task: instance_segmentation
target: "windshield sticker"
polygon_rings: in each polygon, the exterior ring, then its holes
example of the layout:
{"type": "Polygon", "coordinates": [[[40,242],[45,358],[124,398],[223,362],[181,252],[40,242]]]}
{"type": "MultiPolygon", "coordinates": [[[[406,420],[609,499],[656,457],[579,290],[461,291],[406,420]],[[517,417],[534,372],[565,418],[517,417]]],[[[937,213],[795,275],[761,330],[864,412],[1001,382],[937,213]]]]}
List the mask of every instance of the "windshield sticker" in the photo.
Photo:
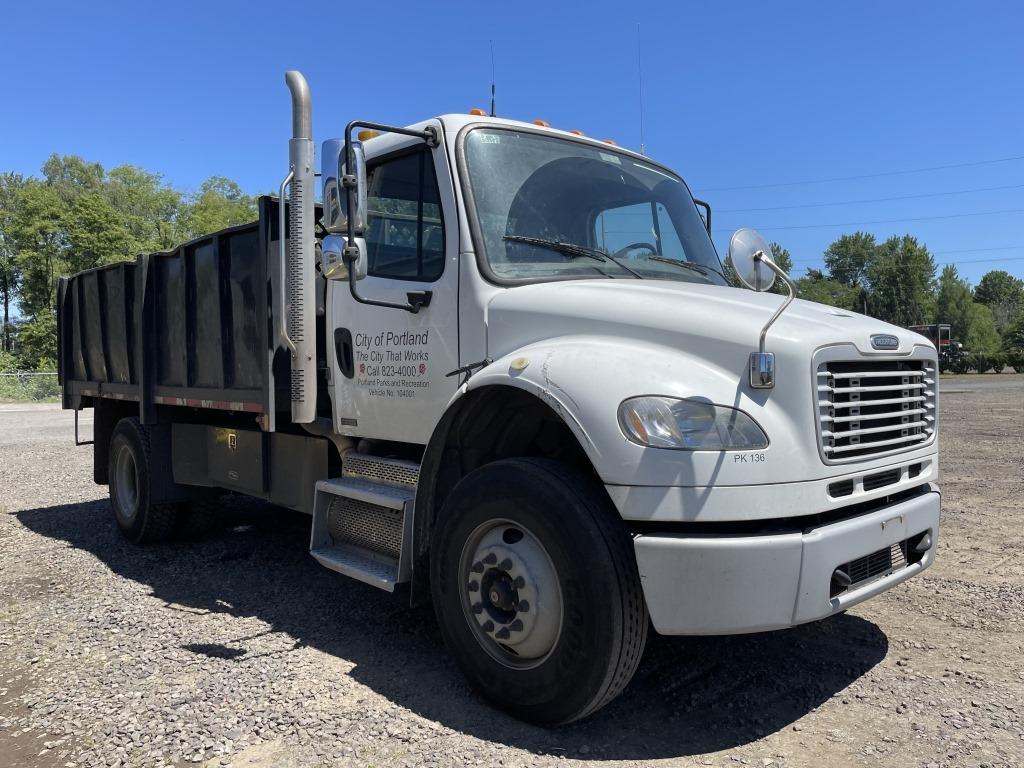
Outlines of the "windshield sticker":
{"type": "Polygon", "coordinates": [[[501,139],[499,135],[494,133],[481,133],[477,136],[479,137],[479,142],[485,144],[501,144],[501,139]]]}
{"type": "Polygon", "coordinates": [[[621,165],[621,159],[616,155],[612,154],[603,152],[598,152],[599,156],[602,160],[619,165],[621,165]]]}

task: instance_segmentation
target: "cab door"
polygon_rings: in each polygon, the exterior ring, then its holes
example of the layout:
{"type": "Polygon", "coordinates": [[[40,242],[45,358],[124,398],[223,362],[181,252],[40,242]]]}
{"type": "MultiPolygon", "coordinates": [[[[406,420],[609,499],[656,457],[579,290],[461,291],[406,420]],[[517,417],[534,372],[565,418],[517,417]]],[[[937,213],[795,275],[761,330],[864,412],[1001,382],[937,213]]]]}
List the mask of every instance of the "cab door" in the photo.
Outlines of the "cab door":
{"type": "MultiPolygon", "coordinates": [[[[406,304],[409,293],[430,292],[429,304],[414,312],[359,303],[351,294],[347,280],[329,282],[329,351],[335,431],[346,435],[425,444],[458,385],[458,376],[446,376],[459,367],[458,338],[458,231],[452,181],[443,146],[432,149],[422,141],[390,134],[367,140],[367,206],[366,239],[367,276],[355,284],[361,298],[406,304]]],[[[440,122],[432,121],[438,136],[443,136],[440,122]]]]}

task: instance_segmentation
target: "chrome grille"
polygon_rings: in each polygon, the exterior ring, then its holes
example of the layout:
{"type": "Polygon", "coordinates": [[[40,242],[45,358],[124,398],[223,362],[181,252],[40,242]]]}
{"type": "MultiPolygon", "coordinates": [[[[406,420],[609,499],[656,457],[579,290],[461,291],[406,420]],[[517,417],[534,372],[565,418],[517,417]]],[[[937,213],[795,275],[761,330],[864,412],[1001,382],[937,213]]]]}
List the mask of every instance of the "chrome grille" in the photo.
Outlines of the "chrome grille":
{"type": "Polygon", "coordinates": [[[825,362],[818,366],[816,384],[819,418],[820,447],[823,458],[829,463],[839,463],[909,450],[930,442],[935,434],[936,398],[935,393],[937,386],[935,364],[930,360],[858,360],[825,362]]]}

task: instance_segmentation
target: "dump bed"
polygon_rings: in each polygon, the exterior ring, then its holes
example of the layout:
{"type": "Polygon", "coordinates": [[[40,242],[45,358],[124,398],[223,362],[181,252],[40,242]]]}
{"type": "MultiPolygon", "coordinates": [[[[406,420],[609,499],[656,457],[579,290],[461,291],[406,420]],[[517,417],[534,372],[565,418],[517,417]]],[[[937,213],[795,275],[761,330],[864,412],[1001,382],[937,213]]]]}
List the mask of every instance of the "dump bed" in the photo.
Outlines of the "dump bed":
{"type": "Polygon", "coordinates": [[[139,402],[142,421],[152,421],[157,405],[176,405],[265,415],[264,428],[272,428],[276,402],[284,414],[289,406],[287,389],[275,393],[275,380],[287,387],[289,359],[276,348],[273,299],[279,264],[276,245],[278,237],[277,200],[265,196],[259,200],[259,220],[199,238],[169,252],[141,255],[136,260],[92,269],[61,280],[58,293],[59,370],[65,409],[91,405],[96,397],[139,402]]]}

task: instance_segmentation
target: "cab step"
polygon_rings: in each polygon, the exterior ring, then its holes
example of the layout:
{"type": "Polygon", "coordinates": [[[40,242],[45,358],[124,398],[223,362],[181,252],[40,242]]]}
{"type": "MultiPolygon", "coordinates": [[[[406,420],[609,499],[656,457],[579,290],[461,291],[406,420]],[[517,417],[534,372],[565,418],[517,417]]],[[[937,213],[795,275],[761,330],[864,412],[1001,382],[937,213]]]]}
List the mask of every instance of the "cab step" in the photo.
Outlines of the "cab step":
{"type": "Polygon", "coordinates": [[[343,460],[342,477],[317,482],[310,548],[312,556],[325,567],[387,591],[393,591],[396,585],[409,580],[411,566],[411,550],[406,544],[411,541],[412,510],[420,466],[413,462],[349,453],[343,460]]]}
{"type": "Polygon", "coordinates": [[[418,463],[406,460],[380,457],[357,453],[349,453],[344,456],[342,471],[343,477],[347,478],[360,479],[378,483],[415,489],[418,485],[420,468],[418,463]]]}

